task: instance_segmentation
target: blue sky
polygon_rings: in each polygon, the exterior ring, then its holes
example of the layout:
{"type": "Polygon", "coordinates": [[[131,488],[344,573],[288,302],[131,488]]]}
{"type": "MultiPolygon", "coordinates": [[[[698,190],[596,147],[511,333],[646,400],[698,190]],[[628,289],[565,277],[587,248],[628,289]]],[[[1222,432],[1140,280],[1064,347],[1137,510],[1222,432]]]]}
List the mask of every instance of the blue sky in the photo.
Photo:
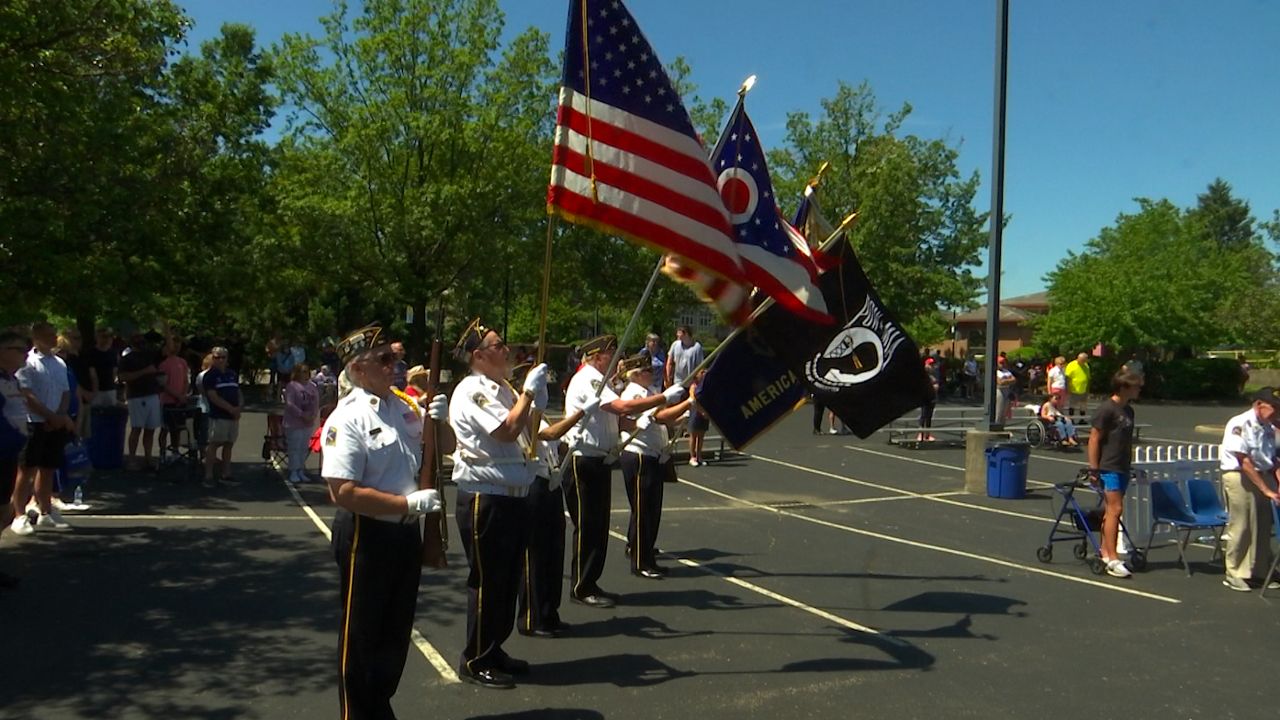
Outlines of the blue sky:
{"type": "MultiPolygon", "coordinates": [[[[1280,207],[1279,68],[1280,3],[1266,0],[1126,0],[1012,0],[1010,31],[1005,211],[1014,217],[1005,231],[1003,297],[1043,290],[1043,276],[1070,250],[1077,250],[1120,213],[1135,210],[1134,197],[1166,198],[1185,207],[1217,176],[1227,180],[1261,220],[1280,207]]],[[[984,182],[974,204],[984,211],[990,204],[995,0],[905,0],[874,2],[828,0],[628,0],[629,7],[664,61],[685,55],[702,94],[730,97],[747,74],[760,76],[747,104],[767,148],[782,144],[787,111],[818,111],[820,98],[833,95],[838,81],[869,82],[887,113],[910,101],[914,109],[904,131],[959,143],[962,175],[978,170],[984,182]]],[[[268,46],[286,32],[319,33],[318,18],[331,10],[331,0],[179,0],[193,20],[192,49],[230,20],[255,26],[261,43],[268,46]]],[[[501,0],[511,34],[531,25],[551,34],[553,47],[562,46],[567,4],[564,0],[501,0]]]]}

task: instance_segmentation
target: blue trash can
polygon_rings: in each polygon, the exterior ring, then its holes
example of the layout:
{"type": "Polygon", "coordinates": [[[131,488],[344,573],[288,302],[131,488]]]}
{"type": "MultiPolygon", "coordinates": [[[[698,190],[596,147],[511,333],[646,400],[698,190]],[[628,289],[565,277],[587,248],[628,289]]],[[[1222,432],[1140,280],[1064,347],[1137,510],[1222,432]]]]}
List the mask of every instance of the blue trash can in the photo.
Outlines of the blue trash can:
{"type": "Polygon", "coordinates": [[[1030,454],[1030,445],[1026,443],[1000,443],[987,448],[986,452],[987,462],[987,491],[989,497],[1005,499],[1023,499],[1026,494],[1028,461],[1030,454]]]}
{"type": "Polygon", "coordinates": [[[90,461],[95,469],[109,470],[122,468],[123,464],[125,439],[128,411],[122,407],[94,407],[91,412],[91,436],[86,442],[90,461]]]}

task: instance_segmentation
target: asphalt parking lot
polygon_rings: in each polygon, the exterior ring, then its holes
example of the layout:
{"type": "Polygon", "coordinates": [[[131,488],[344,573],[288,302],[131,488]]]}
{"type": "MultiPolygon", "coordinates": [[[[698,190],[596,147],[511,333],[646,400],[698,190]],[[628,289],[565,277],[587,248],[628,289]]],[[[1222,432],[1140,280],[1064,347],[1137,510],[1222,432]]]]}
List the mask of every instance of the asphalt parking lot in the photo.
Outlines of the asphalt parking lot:
{"type": "MultiPolygon", "coordinates": [[[[668,485],[660,542],[671,574],[659,582],[629,576],[617,535],[602,586],[624,597],[611,611],[564,603],[572,634],[555,640],[512,636],[506,650],[533,663],[533,673],[513,692],[459,684],[452,670],[463,644],[465,563],[455,536],[448,570],[423,574],[415,641],[394,706],[401,718],[498,718],[987,717],[1270,718],[1276,715],[1270,661],[1280,634],[1280,598],[1228,592],[1206,546],[1189,549],[1194,575],[1185,577],[1172,547],[1154,548],[1146,571],[1126,580],[1095,576],[1064,547],[1049,565],[1035,560],[1056,509],[1048,484],[1070,479],[1083,462],[1083,454],[1035,450],[1030,465],[1031,492],[1023,501],[964,494],[961,448],[903,449],[876,438],[811,434],[805,409],[741,454],[697,468],[680,467],[680,483],[668,485]]],[[[20,589],[0,593],[0,614],[10,646],[4,665],[2,718],[321,718],[336,714],[337,575],[325,533],[333,513],[319,485],[294,493],[257,457],[265,416],[246,415],[237,449],[237,485],[212,491],[165,476],[105,472],[92,481],[92,509],[69,518],[75,527],[22,538],[0,535],[0,569],[23,577],[20,589]]],[[[1138,405],[1147,443],[1212,442],[1194,426],[1221,423],[1242,407],[1138,405]]],[[[615,472],[614,527],[625,529],[626,501],[615,472]]]]}

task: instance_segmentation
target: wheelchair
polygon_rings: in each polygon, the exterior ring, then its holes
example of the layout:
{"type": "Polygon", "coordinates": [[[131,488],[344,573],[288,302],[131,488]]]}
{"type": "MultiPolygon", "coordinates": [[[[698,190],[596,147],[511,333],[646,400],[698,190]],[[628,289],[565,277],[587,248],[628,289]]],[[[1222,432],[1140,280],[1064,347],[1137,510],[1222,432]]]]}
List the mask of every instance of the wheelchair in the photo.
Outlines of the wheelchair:
{"type": "Polygon", "coordinates": [[[1026,440],[1032,447],[1050,449],[1073,449],[1072,445],[1065,444],[1066,438],[1062,436],[1056,424],[1036,416],[1028,422],[1025,430],[1026,440]]]}

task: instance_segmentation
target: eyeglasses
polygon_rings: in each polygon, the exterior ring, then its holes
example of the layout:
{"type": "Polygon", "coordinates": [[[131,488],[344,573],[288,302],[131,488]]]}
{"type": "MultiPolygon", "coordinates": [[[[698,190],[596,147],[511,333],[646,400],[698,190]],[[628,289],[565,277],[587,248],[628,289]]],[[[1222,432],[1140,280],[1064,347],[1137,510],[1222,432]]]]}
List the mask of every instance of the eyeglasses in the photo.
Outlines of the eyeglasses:
{"type": "Polygon", "coordinates": [[[496,348],[507,348],[508,344],[503,340],[499,340],[493,343],[482,345],[476,349],[481,350],[496,348]]]}

